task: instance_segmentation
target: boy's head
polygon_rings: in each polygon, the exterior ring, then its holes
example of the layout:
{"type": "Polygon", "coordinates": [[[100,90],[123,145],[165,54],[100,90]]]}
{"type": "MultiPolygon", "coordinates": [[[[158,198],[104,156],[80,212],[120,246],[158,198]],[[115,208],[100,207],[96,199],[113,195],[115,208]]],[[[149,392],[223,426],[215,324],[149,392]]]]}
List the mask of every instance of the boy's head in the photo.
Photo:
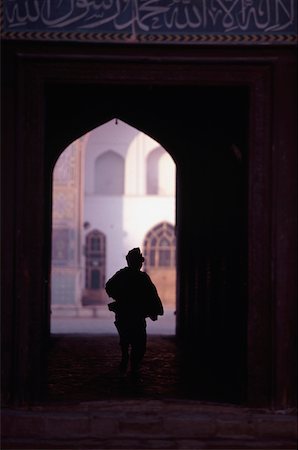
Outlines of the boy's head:
{"type": "Polygon", "coordinates": [[[143,262],[144,262],[144,258],[141,253],[140,248],[137,247],[130,250],[126,256],[127,263],[129,267],[141,267],[143,262]]]}

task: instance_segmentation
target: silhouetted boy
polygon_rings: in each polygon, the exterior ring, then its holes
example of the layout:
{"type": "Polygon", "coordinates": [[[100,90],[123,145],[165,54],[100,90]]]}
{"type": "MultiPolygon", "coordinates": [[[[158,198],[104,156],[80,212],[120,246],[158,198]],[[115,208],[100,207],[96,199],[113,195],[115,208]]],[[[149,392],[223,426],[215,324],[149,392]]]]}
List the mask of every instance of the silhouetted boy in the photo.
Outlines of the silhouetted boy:
{"type": "Polygon", "coordinates": [[[121,269],[114,274],[107,282],[105,287],[107,294],[116,301],[108,305],[109,309],[115,313],[115,325],[119,333],[122,356],[120,367],[121,372],[125,373],[128,367],[129,359],[129,349],[131,346],[130,358],[131,374],[136,377],[146,350],[147,335],[146,330],[146,318],[148,317],[153,321],[157,320],[157,315],[163,315],[163,307],[155,286],[151,280],[148,274],[140,270],[144,260],[139,248],[134,248],[126,254],[127,267],[121,269]]]}

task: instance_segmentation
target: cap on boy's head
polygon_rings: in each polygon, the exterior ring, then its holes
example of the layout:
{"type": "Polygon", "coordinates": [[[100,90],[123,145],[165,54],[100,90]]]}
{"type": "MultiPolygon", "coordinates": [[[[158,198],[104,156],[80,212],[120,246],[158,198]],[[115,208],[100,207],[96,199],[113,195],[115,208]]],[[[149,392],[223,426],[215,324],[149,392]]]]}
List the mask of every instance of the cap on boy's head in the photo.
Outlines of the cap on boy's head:
{"type": "Polygon", "coordinates": [[[128,263],[132,263],[132,264],[136,262],[144,262],[144,258],[141,253],[140,248],[132,248],[134,249],[130,250],[126,256],[126,259],[128,263]]]}

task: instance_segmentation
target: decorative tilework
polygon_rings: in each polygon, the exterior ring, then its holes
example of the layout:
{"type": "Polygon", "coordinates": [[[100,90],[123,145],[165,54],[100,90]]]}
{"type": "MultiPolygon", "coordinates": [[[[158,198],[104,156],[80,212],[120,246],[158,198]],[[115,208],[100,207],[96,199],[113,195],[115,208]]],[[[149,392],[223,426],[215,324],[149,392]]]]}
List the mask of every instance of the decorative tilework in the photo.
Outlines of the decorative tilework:
{"type": "Polygon", "coordinates": [[[73,144],[63,151],[58,160],[55,166],[53,174],[53,179],[56,186],[61,185],[74,185],[76,178],[76,172],[75,170],[76,166],[77,154],[77,150],[73,144]]]}
{"type": "Polygon", "coordinates": [[[64,270],[63,272],[54,270],[52,274],[52,283],[51,281],[52,288],[52,301],[53,305],[71,305],[75,304],[75,297],[76,275],[74,272],[68,272],[64,270]]]}

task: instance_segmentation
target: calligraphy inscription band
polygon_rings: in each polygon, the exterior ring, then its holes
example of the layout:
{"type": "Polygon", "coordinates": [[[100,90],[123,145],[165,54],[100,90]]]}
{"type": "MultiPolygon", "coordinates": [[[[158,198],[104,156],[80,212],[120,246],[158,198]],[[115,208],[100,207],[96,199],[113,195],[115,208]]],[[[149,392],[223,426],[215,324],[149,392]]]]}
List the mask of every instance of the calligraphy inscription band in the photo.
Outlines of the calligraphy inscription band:
{"type": "Polygon", "coordinates": [[[58,40],[96,42],[139,43],[226,44],[295,44],[297,40],[297,4],[295,0],[216,0],[52,0],[3,0],[0,6],[1,22],[1,36],[5,39],[58,40]]]}

